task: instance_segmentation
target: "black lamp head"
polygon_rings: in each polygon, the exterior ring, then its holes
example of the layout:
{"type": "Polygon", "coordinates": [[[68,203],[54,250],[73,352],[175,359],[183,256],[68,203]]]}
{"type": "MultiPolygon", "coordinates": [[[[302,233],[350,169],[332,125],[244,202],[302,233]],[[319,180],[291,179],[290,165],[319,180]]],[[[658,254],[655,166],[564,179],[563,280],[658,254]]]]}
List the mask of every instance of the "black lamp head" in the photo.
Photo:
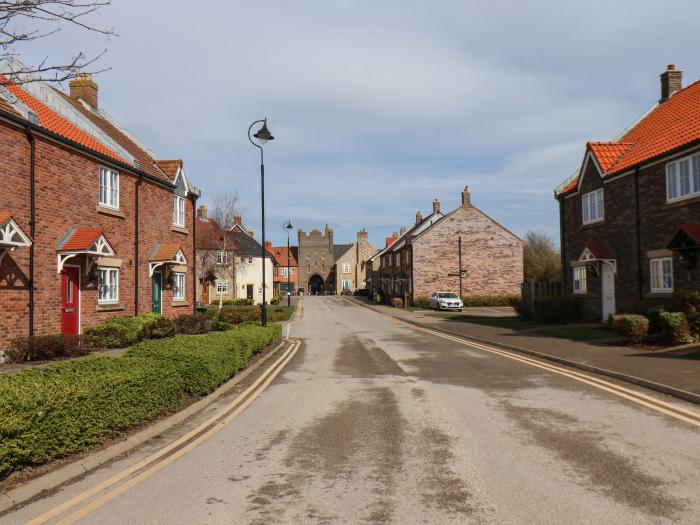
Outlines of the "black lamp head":
{"type": "Polygon", "coordinates": [[[270,140],[274,139],[267,127],[266,119],[264,119],[262,127],[253,135],[261,144],[265,144],[270,140]]]}
{"type": "Polygon", "coordinates": [[[293,229],[293,227],[291,223],[292,222],[288,222],[285,227],[286,229],[291,230],[293,229]]]}

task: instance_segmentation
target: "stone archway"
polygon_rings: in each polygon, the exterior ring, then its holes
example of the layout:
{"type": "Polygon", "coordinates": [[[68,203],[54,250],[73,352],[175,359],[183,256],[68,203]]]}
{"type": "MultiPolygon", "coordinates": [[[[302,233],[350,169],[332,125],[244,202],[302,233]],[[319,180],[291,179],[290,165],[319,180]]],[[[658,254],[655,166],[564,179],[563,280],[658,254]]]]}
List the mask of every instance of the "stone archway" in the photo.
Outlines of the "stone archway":
{"type": "Polygon", "coordinates": [[[308,291],[309,295],[324,295],[325,289],[325,284],[323,278],[316,274],[309,279],[308,286],[308,291]]]}

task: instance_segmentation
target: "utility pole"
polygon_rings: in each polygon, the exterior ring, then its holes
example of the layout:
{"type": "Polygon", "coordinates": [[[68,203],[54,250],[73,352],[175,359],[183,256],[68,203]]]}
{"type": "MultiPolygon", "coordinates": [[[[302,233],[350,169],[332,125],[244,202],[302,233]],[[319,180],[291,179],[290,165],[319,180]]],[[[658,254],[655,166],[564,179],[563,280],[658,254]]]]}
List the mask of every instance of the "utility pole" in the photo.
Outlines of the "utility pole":
{"type": "Polygon", "coordinates": [[[458,238],[458,271],[454,273],[448,273],[448,276],[451,277],[457,276],[459,279],[459,296],[461,300],[463,293],[463,275],[466,275],[467,272],[468,271],[462,268],[462,239],[460,235],[458,238]]]}

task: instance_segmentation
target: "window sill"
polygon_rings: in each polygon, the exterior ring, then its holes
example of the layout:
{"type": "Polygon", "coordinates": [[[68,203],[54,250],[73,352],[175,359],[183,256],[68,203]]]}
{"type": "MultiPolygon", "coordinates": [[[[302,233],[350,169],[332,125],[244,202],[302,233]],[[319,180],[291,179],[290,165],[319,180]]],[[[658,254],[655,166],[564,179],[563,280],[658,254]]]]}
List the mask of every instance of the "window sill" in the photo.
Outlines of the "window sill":
{"type": "Polygon", "coordinates": [[[656,298],[662,298],[667,299],[672,297],[673,296],[673,292],[672,290],[670,291],[658,291],[650,292],[646,294],[646,297],[651,299],[656,298]]]}
{"type": "Polygon", "coordinates": [[[172,226],[172,231],[179,233],[188,235],[189,234],[189,230],[185,228],[173,225],[172,226]]]}
{"type": "Polygon", "coordinates": [[[604,219],[586,223],[581,226],[582,229],[595,227],[601,225],[605,223],[604,219]]]}
{"type": "Polygon", "coordinates": [[[96,311],[121,311],[125,309],[124,305],[119,303],[98,303],[96,307],[96,311]]]}
{"type": "Polygon", "coordinates": [[[588,295],[587,294],[587,291],[582,291],[578,292],[574,291],[573,294],[574,295],[579,297],[588,295]]]}
{"type": "Polygon", "coordinates": [[[700,195],[696,195],[689,196],[677,199],[670,202],[666,201],[664,208],[673,208],[687,205],[700,202],[700,195]]]}
{"type": "Polygon", "coordinates": [[[101,214],[110,216],[118,218],[125,218],[125,214],[117,209],[109,208],[101,205],[97,205],[96,211],[101,214]]]}
{"type": "Polygon", "coordinates": [[[172,303],[172,307],[176,308],[181,307],[188,307],[189,305],[189,303],[185,300],[180,301],[174,300],[172,303]]]}

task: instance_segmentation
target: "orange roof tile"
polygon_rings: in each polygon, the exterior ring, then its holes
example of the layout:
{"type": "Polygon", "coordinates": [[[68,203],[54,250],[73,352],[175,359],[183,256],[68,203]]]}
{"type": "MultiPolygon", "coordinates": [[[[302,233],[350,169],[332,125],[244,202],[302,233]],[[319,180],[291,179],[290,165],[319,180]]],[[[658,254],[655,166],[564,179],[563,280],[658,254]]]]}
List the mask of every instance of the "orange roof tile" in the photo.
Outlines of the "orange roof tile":
{"type": "Polygon", "coordinates": [[[156,161],[157,164],[164,173],[172,180],[174,180],[177,174],[178,170],[182,165],[182,160],[160,160],[156,161]]]}
{"type": "Polygon", "coordinates": [[[679,229],[683,231],[689,237],[698,244],[700,244],[700,224],[682,224],[679,229]]]}
{"type": "Polygon", "coordinates": [[[4,76],[0,75],[0,81],[4,82],[4,87],[34,112],[38,116],[40,126],[67,139],[79,144],[85,147],[121,162],[126,163],[126,161],[114,152],[70,122],[65,118],[41,102],[19,86],[13,83],[8,82],[4,76]]]}
{"type": "MultiPolygon", "coordinates": [[[[286,267],[288,263],[287,256],[287,249],[286,245],[281,247],[273,247],[267,250],[273,257],[276,262],[278,266],[286,267]]],[[[289,266],[298,266],[295,254],[296,250],[296,247],[290,247],[289,254],[289,266]]]]}
{"type": "Polygon", "coordinates": [[[593,254],[596,259],[607,259],[614,258],[614,256],[610,250],[604,242],[600,241],[596,241],[592,242],[589,242],[584,245],[593,254]]]}
{"type": "MultiPolygon", "coordinates": [[[[641,163],[646,162],[700,140],[700,80],[673,94],[671,98],[657,106],[635,125],[617,142],[604,142],[588,143],[587,147],[595,157],[605,177],[621,173],[632,168],[641,163]]],[[[578,186],[576,181],[563,188],[559,195],[563,195],[572,191],[578,186]]]]}
{"type": "Polygon", "coordinates": [[[77,251],[88,250],[102,234],[102,230],[98,228],[77,228],[69,238],[64,241],[62,245],[57,251],[77,251]]]}
{"type": "Polygon", "coordinates": [[[180,245],[176,244],[159,244],[149,258],[150,261],[171,261],[175,260],[177,254],[181,249],[180,245]]]}

